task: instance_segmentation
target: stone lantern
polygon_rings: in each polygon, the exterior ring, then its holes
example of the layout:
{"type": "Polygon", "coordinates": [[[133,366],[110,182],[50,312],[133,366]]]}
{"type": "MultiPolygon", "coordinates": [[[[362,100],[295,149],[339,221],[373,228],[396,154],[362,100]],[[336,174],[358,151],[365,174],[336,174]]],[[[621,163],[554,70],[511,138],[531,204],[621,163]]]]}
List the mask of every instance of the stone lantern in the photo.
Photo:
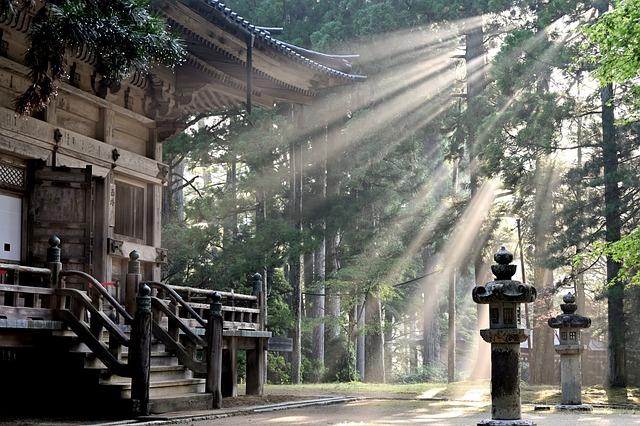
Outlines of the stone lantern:
{"type": "Polygon", "coordinates": [[[562,397],[561,404],[555,407],[559,409],[584,410],[590,411],[593,408],[587,404],[582,404],[581,395],[581,363],[580,354],[582,350],[581,335],[581,329],[590,328],[592,319],[576,314],[577,306],[575,296],[569,292],[563,298],[563,302],[560,306],[563,313],[548,320],[549,326],[559,330],[559,344],[555,346],[555,350],[560,356],[562,397]]]}
{"type": "Polygon", "coordinates": [[[482,421],[477,425],[534,425],[533,421],[521,420],[520,379],[519,370],[520,344],[528,339],[529,331],[518,327],[518,315],[520,304],[533,302],[536,298],[536,291],[534,287],[511,279],[516,271],[516,265],[511,265],[514,256],[502,246],[494,256],[496,264],[491,267],[495,280],[486,284],[475,287],[472,294],[474,302],[481,304],[489,304],[489,312],[490,328],[481,330],[480,334],[485,341],[491,344],[491,380],[492,418],[482,421]]]}

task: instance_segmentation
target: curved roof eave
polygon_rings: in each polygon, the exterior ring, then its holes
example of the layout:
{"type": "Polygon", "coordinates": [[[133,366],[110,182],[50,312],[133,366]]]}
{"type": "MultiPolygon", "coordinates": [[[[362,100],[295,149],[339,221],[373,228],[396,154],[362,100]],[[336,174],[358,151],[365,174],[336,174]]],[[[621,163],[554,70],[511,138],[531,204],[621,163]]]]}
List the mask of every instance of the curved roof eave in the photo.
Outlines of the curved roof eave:
{"type": "Polygon", "coordinates": [[[255,39],[263,42],[274,50],[296,61],[309,68],[338,79],[352,81],[361,81],[366,79],[366,76],[345,72],[319,62],[322,58],[334,61],[357,57],[357,55],[328,55],[297,47],[281,41],[273,37],[266,31],[252,24],[241,16],[234,12],[223,3],[218,0],[202,0],[224,16],[225,20],[231,25],[248,35],[253,35],[255,39]],[[314,60],[302,54],[302,53],[314,56],[314,60]]]}

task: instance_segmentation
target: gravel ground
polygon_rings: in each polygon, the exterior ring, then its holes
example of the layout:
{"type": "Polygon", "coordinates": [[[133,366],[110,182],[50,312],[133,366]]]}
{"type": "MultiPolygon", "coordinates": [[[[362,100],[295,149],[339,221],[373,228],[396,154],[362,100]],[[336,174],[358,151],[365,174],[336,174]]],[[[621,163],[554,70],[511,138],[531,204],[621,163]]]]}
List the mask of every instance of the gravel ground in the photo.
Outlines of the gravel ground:
{"type": "MultiPolygon", "coordinates": [[[[482,403],[469,403],[438,401],[392,400],[362,400],[344,404],[304,408],[220,419],[193,423],[195,425],[249,425],[253,424],[268,425],[389,425],[403,424],[446,425],[475,425],[480,421],[489,417],[489,405],[482,403]]],[[[538,426],[549,425],[603,426],[612,425],[640,425],[640,414],[628,412],[605,410],[595,410],[590,413],[577,414],[554,412],[532,412],[533,407],[529,406],[524,409],[523,417],[536,422],[538,426]]]]}

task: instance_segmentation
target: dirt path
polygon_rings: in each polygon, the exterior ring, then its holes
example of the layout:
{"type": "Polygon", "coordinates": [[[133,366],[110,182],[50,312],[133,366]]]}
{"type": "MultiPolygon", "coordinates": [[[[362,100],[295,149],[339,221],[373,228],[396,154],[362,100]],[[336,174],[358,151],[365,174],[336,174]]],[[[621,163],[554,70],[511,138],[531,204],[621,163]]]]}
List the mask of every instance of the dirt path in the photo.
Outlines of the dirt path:
{"type": "MultiPolygon", "coordinates": [[[[442,402],[406,400],[361,400],[352,403],[296,409],[244,416],[240,416],[194,423],[198,425],[303,425],[385,425],[408,424],[441,425],[476,425],[478,421],[489,417],[489,406],[481,403],[442,402]]],[[[568,414],[553,412],[540,413],[530,411],[532,407],[526,407],[524,417],[535,422],[540,426],[576,425],[581,426],[640,425],[640,414],[596,410],[592,413],[568,414]]]]}

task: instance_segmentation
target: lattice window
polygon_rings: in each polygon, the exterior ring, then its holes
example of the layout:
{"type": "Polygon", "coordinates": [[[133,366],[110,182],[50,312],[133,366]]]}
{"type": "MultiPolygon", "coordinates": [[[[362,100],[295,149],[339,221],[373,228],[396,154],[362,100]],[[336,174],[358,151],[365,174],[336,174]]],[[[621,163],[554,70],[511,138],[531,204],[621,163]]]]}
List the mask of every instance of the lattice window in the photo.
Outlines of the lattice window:
{"type": "Polygon", "coordinates": [[[17,190],[24,190],[26,182],[25,169],[21,168],[5,162],[0,162],[0,186],[5,188],[17,190]]]}
{"type": "Polygon", "coordinates": [[[115,213],[115,224],[114,233],[131,237],[142,241],[145,237],[144,226],[145,228],[145,192],[144,188],[120,182],[116,182],[115,213]]]}
{"type": "Polygon", "coordinates": [[[499,322],[499,309],[497,308],[492,308],[491,311],[491,323],[496,324],[500,323],[499,322]]]}
{"type": "Polygon", "coordinates": [[[515,324],[514,319],[514,309],[512,308],[504,308],[503,315],[503,320],[504,324],[508,324],[511,325],[515,324]]]}

